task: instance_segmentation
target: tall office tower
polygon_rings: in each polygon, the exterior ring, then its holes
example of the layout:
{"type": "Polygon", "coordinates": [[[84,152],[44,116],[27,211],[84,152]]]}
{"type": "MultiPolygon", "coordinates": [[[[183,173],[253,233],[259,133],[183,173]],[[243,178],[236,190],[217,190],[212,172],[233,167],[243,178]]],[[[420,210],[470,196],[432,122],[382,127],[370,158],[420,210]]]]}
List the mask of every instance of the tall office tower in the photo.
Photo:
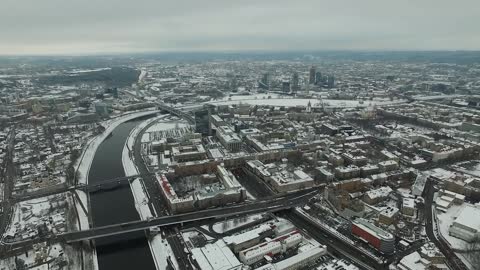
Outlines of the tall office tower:
{"type": "Polygon", "coordinates": [[[316,75],[315,68],[313,65],[310,69],[309,76],[309,84],[313,84],[315,83],[315,79],[316,75]]]}
{"type": "Polygon", "coordinates": [[[283,82],[282,80],[282,90],[284,93],[288,93],[290,90],[290,82],[288,80],[284,80],[283,82]]]}
{"type": "Polygon", "coordinates": [[[262,82],[267,85],[268,85],[269,81],[269,75],[268,73],[264,73],[262,77],[262,82]]]}
{"type": "Polygon", "coordinates": [[[335,79],[333,75],[329,75],[327,81],[328,88],[333,88],[335,84],[335,79]]]}
{"type": "Polygon", "coordinates": [[[296,93],[299,89],[299,76],[297,72],[296,71],[293,75],[291,86],[291,92],[296,93]]]}
{"type": "Polygon", "coordinates": [[[206,108],[202,109],[204,110],[199,110],[194,112],[195,118],[195,132],[200,133],[204,135],[208,135],[209,131],[209,110],[206,108]]]}
{"type": "Polygon", "coordinates": [[[259,86],[260,88],[268,90],[269,88],[269,75],[268,73],[264,73],[259,83],[259,86]]]}
{"type": "Polygon", "coordinates": [[[321,72],[316,72],[315,77],[315,84],[320,85],[318,84],[322,84],[322,76],[321,72]]]}

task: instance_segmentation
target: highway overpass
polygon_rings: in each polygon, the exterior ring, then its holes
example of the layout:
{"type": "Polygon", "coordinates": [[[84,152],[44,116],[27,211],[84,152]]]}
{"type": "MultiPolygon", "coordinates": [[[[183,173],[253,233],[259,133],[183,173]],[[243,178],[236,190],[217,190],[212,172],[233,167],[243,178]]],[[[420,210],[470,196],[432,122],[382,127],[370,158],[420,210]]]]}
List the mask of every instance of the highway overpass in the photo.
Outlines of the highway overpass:
{"type": "Polygon", "coordinates": [[[154,227],[160,227],[176,225],[182,225],[190,222],[231,217],[237,216],[248,215],[266,212],[275,212],[295,207],[304,204],[318,192],[310,190],[308,191],[301,191],[285,195],[268,197],[263,200],[249,202],[222,207],[182,214],[158,217],[147,220],[141,220],[117,224],[98,227],[87,230],[67,232],[36,239],[10,243],[4,243],[4,246],[10,249],[16,249],[21,248],[27,245],[31,245],[35,243],[47,241],[51,243],[54,242],[63,242],[70,243],[132,232],[136,231],[140,231],[154,227]]]}
{"type": "Polygon", "coordinates": [[[161,110],[169,112],[171,114],[178,116],[178,117],[186,119],[190,124],[195,125],[195,119],[193,115],[189,114],[189,113],[173,107],[169,106],[164,103],[159,102],[158,105],[158,109],[161,110]]]}

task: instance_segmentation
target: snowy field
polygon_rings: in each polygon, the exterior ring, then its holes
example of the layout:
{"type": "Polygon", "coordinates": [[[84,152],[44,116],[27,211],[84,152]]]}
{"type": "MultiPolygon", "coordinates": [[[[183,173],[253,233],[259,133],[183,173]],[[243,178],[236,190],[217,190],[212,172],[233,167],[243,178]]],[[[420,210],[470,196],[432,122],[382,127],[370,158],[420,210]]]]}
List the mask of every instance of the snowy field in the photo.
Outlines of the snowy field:
{"type": "Polygon", "coordinates": [[[439,95],[423,96],[417,95],[412,97],[416,100],[430,100],[441,99],[450,98],[448,99],[455,98],[462,98],[467,96],[465,95],[445,95],[441,94],[443,95],[439,95]]]}
{"type": "Polygon", "coordinates": [[[261,99],[276,98],[280,98],[284,96],[275,93],[271,93],[269,94],[264,94],[244,95],[233,95],[230,97],[227,96],[217,100],[211,100],[209,103],[221,102],[230,101],[244,100],[261,99]]]}
{"type": "Polygon", "coordinates": [[[163,115],[162,121],[158,121],[146,130],[146,133],[162,131],[178,128],[181,128],[186,127],[189,125],[187,121],[174,116],[167,115],[163,115]]]}
{"type": "MultiPolygon", "coordinates": [[[[273,98],[271,99],[253,99],[237,100],[214,102],[208,102],[214,104],[221,104],[225,105],[236,104],[262,105],[277,106],[285,106],[289,107],[300,106],[307,106],[310,101],[312,107],[320,107],[318,99],[309,99],[287,98],[279,99],[281,98],[273,98]]],[[[404,102],[403,100],[391,101],[366,101],[362,104],[356,100],[336,100],[324,99],[323,101],[326,107],[343,107],[347,108],[356,107],[368,107],[376,105],[378,106],[395,104],[404,102]]]]}
{"type": "Polygon", "coordinates": [[[60,244],[54,244],[50,246],[43,249],[44,255],[46,255],[48,260],[52,260],[52,262],[47,264],[47,263],[41,265],[33,266],[38,264],[35,261],[36,251],[32,250],[29,250],[17,256],[8,258],[0,261],[0,269],[10,270],[11,269],[20,269],[16,268],[15,259],[18,259],[23,261],[26,267],[25,269],[34,270],[55,270],[64,268],[59,265],[62,261],[67,258],[62,258],[61,254],[64,252],[60,244]]]}
{"type": "Polygon", "coordinates": [[[72,74],[77,74],[84,73],[95,72],[107,70],[111,70],[111,68],[107,67],[109,68],[105,68],[89,69],[78,69],[67,72],[65,73],[72,74]]]}
{"type": "MultiPolygon", "coordinates": [[[[272,93],[270,94],[260,94],[241,96],[226,97],[220,100],[205,102],[211,104],[222,104],[226,105],[231,104],[241,104],[239,103],[254,105],[291,106],[306,106],[310,102],[312,106],[318,106],[320,100],[313,98],[309,99],[301,98],[288,97],[272,93]]],[[[362,105],[359,100],[344,100],[322,99],[325,105],[331,107],[366,107],[376,105],[389,105],[393,104],[404,103],[406,100],[396,100],[392,101],[388,99],[375,99],[371,101],[364,101],[362,105]]]]}
{"type": "Polygon", "coordinates": [[[56,195],[29,200],[15,204],[11,222],[4,235],[5,236],[16,237],[14,241],[19,241],[38,236],[38,231],[37,226],[41,224],[47,224],[48,230],[54,233],[66,232],[66,217],[65,212],[68,203],[70,203],[71,198],[65,194],[56,195]]]}
{"type": "MultiPolygon", "coordinates": [[[[223,105],[238,104],[260,105],[281,106],[291,107],[298,106],[307,106],[309,101],[313,107],[320,107],[320,99],[312,98],[309,99],[305,98],[298,98],[281,96],[274,94],[257,94],[255,95],[226,97],[222,99],[202,103],[190,104],[182,104],[170,105],[176,108],[183,110],[192,110],[200,108],[205,104],[223,105]]],[[[406,100],[400,100],[378,99],[363,101],[362,105],[360,100],[341,100],[322,98],[323,103],[326,107],[335,108],[369,107],[376,105],[377,106],[382,106],[406,103],[406,100]]]]}
{"type": "MultiPolygon", "coordinates": [[[[143,129],[151,123],[162,120],[168,116],[166,115],[161,115],[142,122],[131,131],[123,149],[122,154],[122,162],[126,176],[138,175],[138,170],[134,162],[133,157],[129,149],[133,149],[136,138],[143,129]]],[[[150,238],[148,242],[157,270],[167,269],[167,260],[170,256],[171,261],[175,264],[177,269],[179,268],[172,250],[168,243],[162,236],[162,234],[158,234],[150,238]]],[[[139,177],[130,182],[130,185],[135,202],[135,206],[142,220],[146,220],[155,216],[151,211],[148,205],[148,196],[142,181],[139,177]]]]}

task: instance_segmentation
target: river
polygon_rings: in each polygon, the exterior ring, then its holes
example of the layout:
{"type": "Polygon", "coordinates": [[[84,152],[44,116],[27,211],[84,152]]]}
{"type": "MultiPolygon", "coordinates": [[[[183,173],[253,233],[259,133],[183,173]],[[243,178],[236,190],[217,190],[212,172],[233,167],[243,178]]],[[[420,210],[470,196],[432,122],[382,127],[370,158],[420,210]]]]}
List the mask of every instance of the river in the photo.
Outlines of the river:
{"type": "MultiPolygon", "coordinates": [[[[156,270],[145,234],[142,232],[136,232],[110,237],[102,238],[96,240],[96,246],[99,268],[101,270],[118,270],[125,269],[156,270]]],[[[137,119],[119,125],[113,132],[112,136],[108,137],[99,147],[95,154],[88,178],[89,183],[94,183],[103,180],[125,176],[122,161],[122,151],[126,140],[131,130],[143,120],[137,119]]],[[[90,201],[94,226],[100,226],[129,221],[138,220],[139,216],[134,205],[134,199],[130,188],[127,184],[119,188],[90,194],[90,201]]]]}

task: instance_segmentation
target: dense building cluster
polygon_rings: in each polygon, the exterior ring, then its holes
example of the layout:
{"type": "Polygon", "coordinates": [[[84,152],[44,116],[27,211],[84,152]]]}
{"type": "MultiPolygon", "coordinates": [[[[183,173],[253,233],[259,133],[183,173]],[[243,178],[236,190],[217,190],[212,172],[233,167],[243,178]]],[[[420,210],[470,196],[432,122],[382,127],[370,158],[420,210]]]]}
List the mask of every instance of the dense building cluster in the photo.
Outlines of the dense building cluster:
{"type": "MultiPolygon", "coordinates": [[[[392,269],[406,270],[439,269],[462,270],[473,267],[480,245],[480,139],[479,64],[451,64],[415,61],[335,60],[313,56],[300,56],[293,59],[254,60],[250,59],[164,62],[154,57],[147,59],[141,57],[118,60],[99,58],[98,62],[83,64],[61,60],[59,66],[27,64],[0,69],[0,208],[1,258],[0,269],[33,269],[50,263],[52,269],[91,269],[96,263],[94,220],[90,211],[92,194],[110,195],[128,189],[140,221],[119,222],[99,231],[115,228],[122,235],[132,223],[147,224],[143,231],[158,268],[201,270],[244,269],[270,270],[311,269],[325,270],[392,269]],[[122,155],[90,183],[88,178],[98,147],[116,133],[123,122],[126,142],[110,144],[122,155]],[[65,241],[78,231],[93,235],[79,241],[65,241]],[[119,178],[105,179],[109,169],[123,171],[119,178]],[[175,220],[168,224],[150,225],[168,218],[175,220]],[[258,210],[248,207],[271,203],[258,210]],[[286,201],[281,209],[273,204],[286,201]]],[[[117,209],[102,198],[105,209],[117,209]]]]}

